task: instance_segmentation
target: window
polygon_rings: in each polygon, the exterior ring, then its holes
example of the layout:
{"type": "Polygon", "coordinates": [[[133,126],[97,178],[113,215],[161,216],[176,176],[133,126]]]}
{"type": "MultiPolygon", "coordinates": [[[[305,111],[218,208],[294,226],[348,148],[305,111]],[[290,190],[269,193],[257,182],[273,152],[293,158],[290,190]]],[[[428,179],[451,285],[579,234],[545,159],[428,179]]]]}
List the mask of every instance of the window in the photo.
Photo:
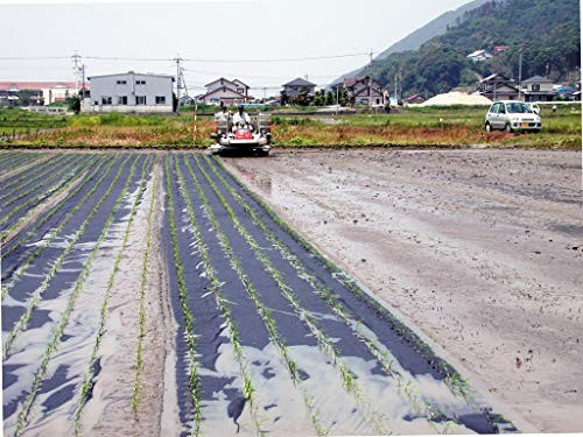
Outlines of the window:
{"type": "Polygon", "coordinates": [[[118,96],[117,100],[117,104],[120,105],[126,105],[128,104],[128,100],[127,96],[118,96]]]}
{"type": "Polygon", "coordinates": [[[159,105],[159,104],[162,105],[166,104],[166,96],[156,96],[155,99],[156,104],[159,105]]]}
{"type": "Polygon", "coordinates": [[[118,80],[115,82],[119,85],[123,85],[127,84],[127,81],[125,80],[118,80]]]}
{"type": "Polygon", "coordinates": [[[532,91],[536,92],[540,91],[540,84],[533,84],[532,87],[532,91]]]}
{"type": "Polygon", "coordinates": [[[245,89],[243,88],[237,88],[237,92],[241,94],[244,94],[245,93],[245,89]]]}
{"type": "Polygon", "coordinates": [[[102,96],[102,105],[111,105],[112,103],[112,97],[104,96],[102,96]]]}
{"type": "Polygon", "coordinates": [[[146,81],[144,80],[136,80],[135,84],[138,85],[145,85],[146,83],[146,81]]]}
{"type": "Polygon", "coordinates": [[[136,105],[146,105],[146,96],[136,96],[136,105]]]}

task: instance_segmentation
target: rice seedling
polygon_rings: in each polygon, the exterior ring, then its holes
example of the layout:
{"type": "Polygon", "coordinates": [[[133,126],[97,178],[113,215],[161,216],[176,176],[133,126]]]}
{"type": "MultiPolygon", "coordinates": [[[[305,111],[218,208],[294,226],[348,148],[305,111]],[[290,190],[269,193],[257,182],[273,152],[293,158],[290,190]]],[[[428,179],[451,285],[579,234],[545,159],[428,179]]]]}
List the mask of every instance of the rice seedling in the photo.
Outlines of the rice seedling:
{"type": "Polygon", "coordinates": [[[10,195],[8,189],[15,191],[19,190],[37,180],[41,177],[47,174],[47,172],[53,171],[55,165],[60,165],[65,155],[56,155],[56,156],[46,160],[36,166],[31,170],[19,175],[8,182],[2,185],[3,189],[7,192],[0,196],[1,201],[10,195]]]}
{"type": "MultiPolygon", "coordinates": [[[[278,240],[274,232],[269,229],[261,220],[255,211],[227,181],[221,173],[216,170],[215,166],[210,164],[209,158],[205,156],[205,160],[209,163],[209,167],[229,192],[248,214],[256,225],[261,229],[265,236],[298,273],[299,277],[309,283],[315,293],[328,303],[338,318],[348,326],[360,341],[362,341],[369,351],[374,356],[385,371],[396,380],[398,387],[417,409],[421,411],[427,417],[443,417],[442,411],[423,402],[418,394],[413,392],[410,386],[402,380],[402,376],[392,371],[392,361],[387,359],[388,351],[377,341],[366,335],[354,322],[354,316],[337,301],[338,297],[331,293],[330,289],[323,286],[315,276],[308,273],[305,267],[297,257],[293,255],[287,247],[278,240]]],[[[360,287],[355,287],[352,278],[345,275],[343,285],[350,285],[350,290],[358,296],[362,298],[365,294],[360,287]]],[[[326,268],[337,275],[339,269],[328,260],[324,259],[326,268]]],[[[448,378],[448,383],[452,388],[466,385],[456,380],[452,383],[448,378]]],[[[280,227],[284,223],[289,232],[296,233],[283,222],[278,219],[280,227]]],[[[310,252],[314,253],[315,249],[309,247],[310,252]]],[[[459,388],[454,390],[459,393],[459,388]]],[[[270,215],[274,213],[269,210],[270,215]]],[[[451,370],[448,374],[452,374],[451,370]]],[[[215,160],[220,165],[221,163],[215,160]]]]}
{"type": "Polygon", "coordinates": [[[198,365],[196,353],[196,336],[194,330],[194,326],[195,320],[188,306],[187,299],[187,289],[183,265],[179,251],[178,232],[176,226],[176,218],[173,188],[171,182],[169,163],[169,157],[167,154],[164,164],[166,179],[166,191],[168,198],[168,208],[173,255],[177,275],[178,287],[178,291],[185,322],[185,335],[188,347],[190,363],[189,368],[189,384],[194,408],[193,415],[194,425],[192,429],[191,435],[196,436],[201,435],[202,406],[200,396],[200,382],[198,365]]]}
{"type": "Polygon", "coordinates": [[[113,265],[112,272],[109,277],[100,310],[100,318],[99,325],[92,354],[89,361],[88,369],[83,379],[80,390],[80,394],[75,411],[75,432],[78,436],[81,432],[81,417],[82,411],[89,398],[93,388],[95,373],[95,365],[98,359],[98,354],[102,339],[105,334],[105,325],[107,317],[107,311],[109,299],[128,243],[130,233],[137,210],[142,198],[146,177],[146,173],[150,159],[150,156],[142,164],[142,172],[137,194],[134,200],[119,252],[116,257],[113,265]]]}
{"type": "Polygon", "coordinates": [[[7,193],[3,198],[0,197],[1,202],[5,200],[4,207],[6,207],[23,198],[49,183],[62,174],[67,174],[67,171],[75,167],[79,160],[79,156],[69,155],[63,159],[64,163],[58,163],[63,165],[56,170],[52,167],[35,177],[31,178],[30,183],[25,183],[23,188],[32,184],[33,186],[20,193],[16,192],[16,189],[12,190],[15,194],[11,196],[11,193],[7,193]],[[44,178],[37,184],[35,183],[39,178],[44,178]],[[48,172],[51,176],[45,177],[48,172]]]}
{"type": "Polygon", "coordinates": [[[243,392],[246,399],[249,403],[251,410],[258,432],[262,434],[260,422],[258,415],[258,406],[255,400],[255,395],[256,390],[252,382],[248,367],[247,361],[241,343],[237,327],[233,319],[229,303],[220,292],[222,285],[218,277],[209,255],[208,250],[205,244],[193,211],[193,206],[189,196],[186,191],[184,177],[180,169],[176,160],[174,168],[179,180],[181,193],[186,203],[190,224],[189,228],[193,236],[204,264],[206,274],[210,281],[209,291],[215,296],[217,303],[227,325],[226,331],[230,338],[230,342],[233,348],[236,361],[243,376],[244,382],[243,392]]]}
{"type": "MultiPolygon", "coordinates": [[[[110,162],[103,173],[101,177],[93,187],[86,194],[69,212],[60,222],[58,226],[45,236],[42,242],[18,267],[10,276],[10,283],[2,285],[1,293],[2,300],[8,292],[27,271],[29,267],[33,265],[34,260],[38,258],[45,249],[49,247],[54,240],[78,210],[82,208],[108,175],[112,167],[117,159],[110,162]]],[[[30,230],[22,240],[8,248],[5,252],[5,256],[10,254],[19,247],[31,236],[35,233],[38,228],[66,204],[66,200],[74,195],[98,172],[105,161],[98,164],[91,174],[83,180],[69,196],[52,209],[46,213],[33,229],[30,230]]]]}
{"type": "MultiPolygon", "coordinates": [[[[260,247],[256,240],[254,239],[240,222],[235,213],[201,164],[197,155],[193,155],[199,169],[225,209],[229,217],[237,230],[244,239],[260,261],[265,269],[275,281],[282,294],[311,333],[316,338],[321,351],[327,355],[338,372],[348,394],[352,395],[357,403],[368,416],[367,420],[374,425],[378,433],[390,434],[391,430],[383,423],[382,415],[374,411],[369,401],[365,399],[357,383],[354,375],[350,370],[339,358],[338,353],[331,340],[317,327],[315,322],[303,308],[300,301],[290,287],[285,283],[281,274],[275,267],[269,258],[260,247]]],[[[268,325],[273,323],[268,310],[260,301],[255,290],[252,286],[246,285],[253,301],[261,312],[267,314],[268,325]]],[[[236,256],[230,252],[230,257],[236,265],[236,270],[242,270],[236,256]]],[[[241,271],[239,274],[244,282],[248,282],[245,273],[241,271]]],[[[271,328],[278,336],[276,328],[271,328]]],[[[191,172],[192,177],[196,176],[191,172]]]]}
{"type": "Polygon", "coordinates": [[[136,158],[132,163],[129,175],[126,180],[123,188],[120,192],[112,209],[109,214],[100,234],[91,251],[85,261],[82,269],[75,282],[73,290],[70,294],[66,307],[60,318],[60,321],[54,331],[51,340],[47,345],[38,369],[34,375],[31,391],[23,402],[22,409],[18,415],[18,419],[15,431],[15,435],[19,435],[27,424],[30,411],[35,400],[43,379],[45,377],[52,352],[56,349],[74,306],[77,298],[83,288],[84,283],[90,272],[92,261],[105,239],[116,214],[126,194],[130,184],[138,158],[136,158]]]}
{"type": "Polygon", "coordinates": [[[62,194],[70,190],[75,181],[81,180],[82,176],[89,164],[87,164],[75,171],[71,171],[58,181],[42,192],[35,196],[32,196],[27,200],[21,203],[0,219],[0,226],[7,222],[11,218],[23,209],[33,206],[28,213],[7,229],[4,230],[0,235],[0,242],[3,242],[8,235],[15,229],[19,227],[21,223],[26,222],[30,216],[34,215],[38,208],[42,207],[41,202],[43,201],[52,195],[57,198],[62,194]]]}
{"type": "Polygon", "coordinates": [[[150,257],[152,234],[152,220],[156,196],[155,197],[157,183],[156,178],[156,174],[154,173],[152,188],[153,193],[151,198],[147,222],[146,239],[146,248],[143,255],[139,295],[140,293],[139,320],[139,324],[138,343],[136,355],[136,370],[132,400],[132,408],[136,417],[138,412],[140,388],[141,388],[141,379],[143,367],[143,360],[142,353],[145,335],[146,335],[146,320],[145,297],[147,282],[147,275],[150,257]]]}
{"type": "Polygon", "coordinates": [[[68,201],[84,188],[87,183],[97,174],[105,163],[109,162],[101,177],[92,187],[84,197],[76,203],[76,204],[60,222],[58,227],[48,235],[49,238],[55,236],[77,211],[84,205],[88,198],[92,195],[108,174],[113,164],[119,160],[119,156],[112,160],[110,155],[103,155],[98,158],[95,168],[89,173],[85,177],[64,199],[48,211],[45,212],[40,220],[36,222],[26,234],[16,242],[4,249],[4,256],[8,256],[18,248],[26,241],[30,238],[52,217],[66,205],[68,201]]]}
{"type": "MultiPolygon", "coordinates": [[[[114,179],[104,194],[99,200],[92,211],[82,224],[58,258],[55,260],[40,286],[34,291],[31,298],[28,302],[26,311],[17,322],[12,330],[6,336],[3,351],[3,357],[6,358],[10,351],[12,345],[18,333],[25,329],[33,311],[45,290],[49,287],[51,281],[58,271],[67,256],[75,246],[75,244],[84,232],[93,217],[114,188],[115,184],[120,177],[125,166],[121,165],[114,179]]],[[[129,158],[127,156],[125,163],[129,158]]]]}

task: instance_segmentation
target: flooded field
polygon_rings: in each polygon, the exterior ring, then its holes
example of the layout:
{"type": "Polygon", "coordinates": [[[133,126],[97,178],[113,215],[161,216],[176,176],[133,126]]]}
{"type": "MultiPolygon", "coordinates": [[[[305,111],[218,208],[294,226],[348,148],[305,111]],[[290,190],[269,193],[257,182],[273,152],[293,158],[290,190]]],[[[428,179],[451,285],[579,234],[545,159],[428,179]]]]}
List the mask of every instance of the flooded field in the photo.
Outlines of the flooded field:
{"type": "Polygon", "coordinates": [[[222,161],[199,153],[31,153],[0,152],[0,231],[2,235],[2,327],[4,431],[6,435],[262,435],[362,435],[517,432],[513,422],[490,404],[435,350],[356,280],[317,251],[223,167],[222,161]]]}

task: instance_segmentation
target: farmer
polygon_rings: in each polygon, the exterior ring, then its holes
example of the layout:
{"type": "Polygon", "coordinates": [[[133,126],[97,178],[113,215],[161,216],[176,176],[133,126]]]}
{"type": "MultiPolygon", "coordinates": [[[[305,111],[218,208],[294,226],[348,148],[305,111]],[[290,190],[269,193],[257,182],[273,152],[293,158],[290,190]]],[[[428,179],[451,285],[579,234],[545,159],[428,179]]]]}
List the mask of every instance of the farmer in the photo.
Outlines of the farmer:
{"type": "Polygon", "coordinates": [[[227,110],[227,106],[225,105],[223,101],[221,101],[220,106],[220,110],[219,112],[215,114],[214,119],[216,121],[229,121],[230,115],[227,110]]]}
{"type": "Polygon", "coordinates": [[[247,126],[251,126],[251,120],[248,114],[244,112],[244,105],[240,104],[238,106],[238,111],[233,117],[233,123],[234,129],[239,126],[242,127],[247,126]]]}

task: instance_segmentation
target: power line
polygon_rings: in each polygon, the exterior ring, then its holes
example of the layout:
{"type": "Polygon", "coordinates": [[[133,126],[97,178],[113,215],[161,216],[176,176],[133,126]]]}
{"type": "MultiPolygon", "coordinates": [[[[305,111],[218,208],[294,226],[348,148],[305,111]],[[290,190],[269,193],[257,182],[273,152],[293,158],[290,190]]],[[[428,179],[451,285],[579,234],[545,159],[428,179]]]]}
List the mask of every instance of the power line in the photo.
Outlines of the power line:
{"type": "MultiPolygon", "coordinates": [[[[354,53],[350,54],[346,54],[323,56],[288,58],[260,59],[209,59],[183,58],[183,62],[208,63],[278,63],[291,62],[314,61],[366,56],[370,53],[354,53]]],[[[157,62],[175,62],[175,58],[151,57],[136,57],[114,56],[82,56],[82,58],[92,60],[115,61],[157,62]]],[[[1,61],[30,61],[56,59],[70,59],[70,56],[27,56],[25,57],[0,57],[1,61]]]]}
{"type": "Polygon", "coordinates": [[[0,57],[0,60],[5,61],[26,61],[47,60],[55,60],[57,59],[61,60],[66,59],[68,60],[72,57],[68,56],[35,56],[33,57],[0,57]]]}
{"type": "Polygon", "coordinates": [[[229,59],[200,59],[184,58],[184,62],[212,63],[269,63],[292,62],[310,61],[334,59],[353,57],[359,57],[369,55],[366,53],[359,53],[355,54],[335,55],[330,56],[308,57],[269,59],[229,59]]]}

